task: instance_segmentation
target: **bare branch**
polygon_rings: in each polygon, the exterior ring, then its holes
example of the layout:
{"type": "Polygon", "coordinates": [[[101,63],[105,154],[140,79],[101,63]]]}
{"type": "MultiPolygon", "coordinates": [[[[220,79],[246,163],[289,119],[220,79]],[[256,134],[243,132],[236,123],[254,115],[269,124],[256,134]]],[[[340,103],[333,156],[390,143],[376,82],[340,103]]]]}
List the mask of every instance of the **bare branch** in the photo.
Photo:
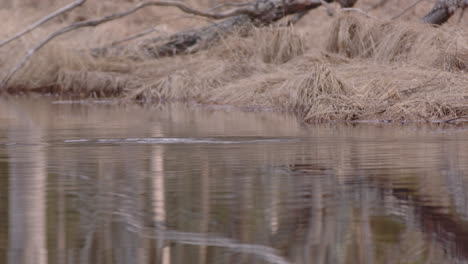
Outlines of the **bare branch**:
{"type": "MultiPolygon", "coordinates": [[[[258,26],[270,24],[288,15],[297,13],[319,7],[325,2],[332,2],[333,0],[254,0],[249,4],[240,4],[240,7],[221,12],[202,11],[191,7],[182,2],[173,0],[160,0],[158,1],[144,1],[125,11],[94,19],[79,22],[63,27],[49,35],[30,49],[17,65],[8,73],[0,84],[0,88],[4,88],[16,73],[24,67],[31,57],[45,45],[54,39],[69,32],[85,27],[94,27],[104,23],[125,17],[132,14],[145,7],[154,6],[175,7],[188,14],[214,19],[219,19],[228,18],[220,23],[193,31],[183,32],[170,37],[168,42],[160,47],[156,47],[152,46],[151,40],[142,46],[147,53],[155,56],[170,55],[174,55],[181,52],[194,51],[201,47],[208,41],[218,39],[223,31],[231,31],[238,26],[251,22],[258,26]]],[[[334,0],[338,3],[343,7],[352,7],[357,0],[334,0]]],[[[371,17],[360,9],[344,8],[343,11],[357,11],[371,17]]]]}
{"type": "Polygon", "coordinates": [[[367,12],[370,11],[374,10],[378,8],[382,7],[388,3],[388,0],[380,0],[379,2],[373,5],[367,9],[366,10],[367,12]]]}
{"type": "MultiPolygon", "coordinates": [[[[100,47],[92,48],[91,53],[94,56],[102,56],[107,53],[109,49],[120,45],[126,42],[134,40],[145,36],[154,32],[162,32],[166,30],[158,29],[158,26],[154,26],[140,32],[118,40],[113,41],[100,47]]],[[[206,20],[210,23],[212,20],[202,17],[195,16],[191,15],[179,15],[170,19],[166,19],[162,21],[166,23],[173,20],[178,20],[188,18],[193,19],[197,19],[206,20]]],[[[157,37],[152,39],[152,41],[159,41],[164,39],[168,37],[167,32],[164,32],[167,34],[163,34],[157,37]]],[[[212,10],[213,8],[209,9],[212,10]]]]}
{"type": "MultiPolygon", "coordinates": [[[[350,8],[354,6],[358,0],[333,0],[336,2],[343,8],[350,8]]],[[[326,2],[330,2],[332,1],[328,1],[326,2]]]]}
{"type": "Polygon", "coordinates": [[[426,1],[424,0],[418,0],[416,1],[412,4],[406,8],[401,12],[397,15],[392,17],[391,20],[394,20],[400,17],[410,10],[423,1],[426,1]]]}
{"type": "MultiPolygon", "coordinates": [[[[457,121],[457,122],[461,120],[459,119],[467,119],[468,117],[468,116],[460,116],[458,117],[446,120],[444,120],[441,122],[447,123],[451,123],[455,121],[457,121]]],[[[462,120],[461,122],[467,122],[466,120],[462,120]]]]}
{"type": "Polygon", "coordinates": [[[0,42],[0,47],[1,47],[13,41],[30,32],[43,24],[56,17],[67,12],[76,8],[84,4],[87,0],[78,0],[68,5],[63,7],[48,15],[28,26],[22,31],[7,39],[0,42]]]}
{"type": "MultiPolygon", "coordinates": [[[[138,33],[134,34],[123,39],[117,40],[103,46],[94,48],[91,49],[91,54],[96,57],[101,56],[107,55],[110,49],[114,48],[126,42],[134,40],[155,32],[160,32],[162,31],[156,28],[158,27],[154,27],[147,29],[138,33]]],[[[158,37],[160,41],[161,40],[166,37],[168,36],[164,35],[158,37]]]]}
{"type": "Polygon", "coordinates": [[[112,16],[120,16],[116,18],[119,18],[131,14],[137,11],[142,8],[149,6],[158,6],[175,7],[186,13],[209,18],[214,19],[221,19],[239,15],[244,14],[251,15],[255,15],[255,10],[252,4],[246,5],[242,4],[243,8],[238,8],[230,10],[220,13],[215,13],[208,11],[203,11],[195,9],[189,6],[182,2],[177,1],[165,0],[160,1],[151,1],[143,2],[139,4],[135,7],[127,11],[123,12],[119,14],[111,15],[112,16]],[[250,7],[244,7],[248,5],[250,7]]]}
{"type": "Polygon", "coordinates": [[[27,54],[23,58],[6,76],[0,86],[0,88],[6,86],[11,79],[26,63],[30,58],[33,55],[38,51],[46,44],[52,40],[62,35],[80,28],[87,27],[94,27],[104,23],[125,17],[134,13],[143,8],[151,6],[160,6],[175,7],[187,13],[195,15],[202,16],[214,19],[218,19],[236,16],[242,14],[253,14],[254,10],[253,8],[240,8],[220,13],[214,13],[197,10],[188,6],[181,2],[166,0],[168,1],[161,0],[163,1],[151,1],[143,2],[126,11],[109,15],[101,18],[79,22],[73,24],[62,28],[54,32],[31,49],[27,51],[27,54]]]}
{"type": "Polygon", "coordinates": [[[240,7],[250,5],[253,3],[249,2],[241,3],[237,3],[223,2],[225,3],[221,3],[209,9],[208,11],[212,11],[220,9],[226,7],[240,7]]]}
{"type": "Polygon", "coordinates": [[[443,70],[439,71],[430,78],[431,79],[426,80],[422,83],[414,87],[409,88],[401,91],[403,95],[409,96],[414,93],[421,88],[428,86],[428,84],[437,78],[442,72],[442,71],[443,70]]]}
{"type": "Polygon", "coordinates": [[[139,38],[152,33],[155,32],[160,32],[159,28],[153,27],[143,31],[120,40],[114,41],[111,43],[105,46],[105,47],[109,47],[116,46],[129,41],[139,38]]]}
{"type": "Polygon", "coordinates": [[[365,16],[368,18],[377,19],[377,17],[373,16],[372,16],[368,14],[364,11],[358,8],[342,8],[339,10],[346,12],[356,12],[365,16]]]}

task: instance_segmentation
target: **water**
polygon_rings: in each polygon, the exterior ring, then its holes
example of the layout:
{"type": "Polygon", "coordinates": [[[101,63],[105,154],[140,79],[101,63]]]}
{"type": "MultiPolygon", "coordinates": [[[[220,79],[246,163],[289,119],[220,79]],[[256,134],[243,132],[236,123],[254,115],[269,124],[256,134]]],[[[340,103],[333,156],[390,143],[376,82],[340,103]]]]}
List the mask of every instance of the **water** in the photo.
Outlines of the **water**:
{"type": "Polygon", "coordinates": [[[75,103],[34,98],[30,99],[14,98],[0,101],[0,263],[18,264],[27,263],[154,263],[171,264],[194,263],[468,263],[468,129],[462,125],[384,125],[380,124],[302,126],[294,117],[272,113],[256,113],[240,112],[230,108],[172,105],[155,106],[121,105],[109,102],[75,103]]]}

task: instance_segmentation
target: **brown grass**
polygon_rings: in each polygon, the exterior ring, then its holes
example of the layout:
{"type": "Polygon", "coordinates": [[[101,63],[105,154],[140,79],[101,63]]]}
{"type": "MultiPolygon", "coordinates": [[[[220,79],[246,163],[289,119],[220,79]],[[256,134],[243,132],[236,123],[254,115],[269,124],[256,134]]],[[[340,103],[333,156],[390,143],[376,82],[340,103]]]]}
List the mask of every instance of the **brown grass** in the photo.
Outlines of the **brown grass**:
{"type": "Polygon", "coordinates": [[[334,21],[326,45],[326,50],[330,52],[342,54],[350,58],[364,58],[372,60],[378,63],[388,63],[400,61],[433,67],[438,67],[445,71],[454,71],[465,70],[468,64],[468,47],[465,43],[465,38],[461,36],[456,36],[461,32],[454,32],[445,28],[436,29],[431,26],[397,21],[375,21],[372,23],[354,16],[342,16],[334,21]]]}
{"type": "MultiPolygon", "coordinates": [[[[418,6],[411,15],[406,15],[400,21],[375,20],[354,14],[340,15],[330,19],[322,9],[315,10],[295,28],[274,26],[254,29],[227,37],[206,51],[171,58],[149,59],[134,50],[140,40],[133,41],[117,55],[100,59],[93,58],[87,51],[92,47],[99,47],[148,27],[142,16],[158,24],[162,30],[151,35],[166,34],[191,26],[202,25],[204,21],[197,19],[175,19],[177,12],[172,10],[150,9],[137,16],[118,21],[93,29],[84,29],[63,37],[49,44],[12,80],[10,90],[21,88],[36,91],[47,91],[74,97],[117,97],[150,102],[156,100],[180,100],[206,104],[234,105],[240,108],[294,112],[306,122],[318,122],[336,120],[440,120],[468,114],[468,79],[466,75],[468,60],[467,32],[452,22],[439,28],[422,25],[415,16],[424,14],[425,10],[418,6]]],[[[26,49],[49,32],[66,23],[79,19],[76,15],[92,16],[115,11],[131,4],[124,0],[119,6],[104,1],[97,4],[100,8],[93,9],[89,6],[40,29],[11,46],[0,48],[0,76],[4,74],[26,49]]],[[[21,28],[25,23],[12,16],[6,20],[0,36],[4,37],[21,28]]],[[[393,5],[374,12],[381,15],[398,14],[405,6],[403,1],[398,9],[393,5]]],[[[362,0],[360,8],[364,8],[373,1],[362,0]]],[[[209,3],[198,3],[200,7],[209,3]]]]}

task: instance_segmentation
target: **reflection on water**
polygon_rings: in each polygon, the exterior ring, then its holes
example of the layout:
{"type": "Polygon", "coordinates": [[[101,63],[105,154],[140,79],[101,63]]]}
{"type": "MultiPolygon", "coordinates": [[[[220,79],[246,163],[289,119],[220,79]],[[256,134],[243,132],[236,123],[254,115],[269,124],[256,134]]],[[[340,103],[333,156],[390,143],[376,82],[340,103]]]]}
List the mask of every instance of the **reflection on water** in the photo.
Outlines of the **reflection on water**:
{"type": "Polygon", "coordinates": [[[168,264],[191,263],[468,263],[468,131],[463,126],[383,125],[378,124],[301,126],[294,118],[271,113],[251,113],[176,105],[145,107],[133,105],[52,103],[44,100],[15,98],[0,101],[0,263],[159,263],[168,264]]]}

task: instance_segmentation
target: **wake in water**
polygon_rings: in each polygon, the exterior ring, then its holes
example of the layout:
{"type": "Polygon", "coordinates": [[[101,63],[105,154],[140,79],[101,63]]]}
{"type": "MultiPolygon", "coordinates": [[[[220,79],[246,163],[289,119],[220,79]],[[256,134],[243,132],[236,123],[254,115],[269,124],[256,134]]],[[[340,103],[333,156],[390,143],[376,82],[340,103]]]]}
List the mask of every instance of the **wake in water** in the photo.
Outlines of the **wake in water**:
{"type": "Polygon", "coordinates": [[[237,138],[226,140],[226,138],[113,138],[104,138],[102,139],[74,139],[64,140],[64,143],[81,143],[86,142],[98,144],[124,144],[128,143],[147,144],[240,144],[263,143],[275,143],[299,141],[297,139],[277,138],[255,138],[249,139],[241,138],[237,138]]]}

